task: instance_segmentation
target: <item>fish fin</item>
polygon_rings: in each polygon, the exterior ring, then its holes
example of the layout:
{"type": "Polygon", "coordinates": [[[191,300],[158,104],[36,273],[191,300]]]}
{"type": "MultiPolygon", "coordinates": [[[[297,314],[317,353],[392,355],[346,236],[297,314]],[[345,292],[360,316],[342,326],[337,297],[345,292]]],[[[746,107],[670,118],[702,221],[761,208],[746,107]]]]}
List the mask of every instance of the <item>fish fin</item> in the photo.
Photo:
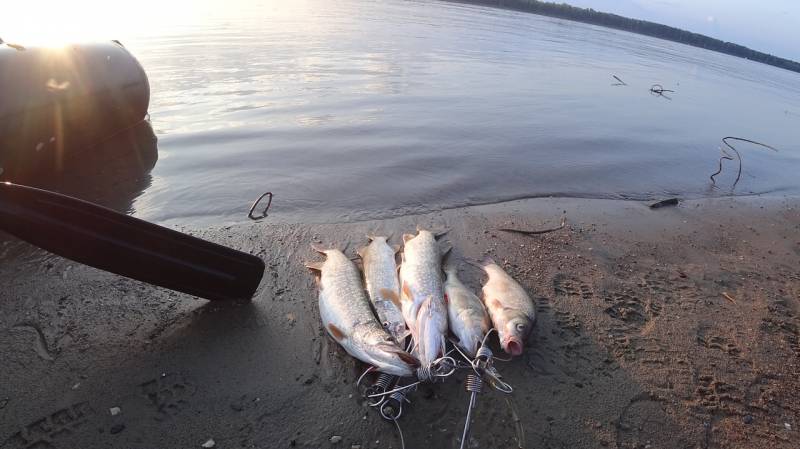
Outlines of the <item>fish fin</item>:
{"type": "Polygon", "coordinates": [[[402,288],[402,292],[403,294],[401,298],[401,300],[408,300],[413,301],[413,296],[410,288],[406,282],[403,282],[402,288]]]}
{"type": "Polygon", "coordinates": [[[383,298],[391,301],[398,309],[402,309],[401,302],[400,298],[398,293],[389,289],[379,289],[379,293],[383,298]]]}
{"type": "Polygon", "coordinates": [[[429,232],[433,235],[435,239],[439,239],[440,238],[448,233],[449,233],[450,229],[433,230],[429,230],[424,228],[420,225],[416,225],[418,226],[416,228],[418,232],[424,230],[429,232]]]}
{"type": "Polygon", "coordinates": [[[410,354],[404,351],[397,353],[398,357],[410,366],[414,368],[418,368],[420,366],[420,362],[417,358],[410,354]]]}
{"type": "Polygon", "coordinates": [[[498,299],[494,298],[489,301],[489,303],[485,305],[494,309],[505,310],[513,310],[513,308],[511,307],[504,306],[502,302],[498,299]]]}
{"type": "Polygon", "coordinates": [[[449,242],[445,242],[441,244],[440,243],[439,248],[440,254],[443,260],[447,258],[451,252],[453,248],[453,244],[449,242]]]}
{"type": "Polygon", "coordinates": [[[321,246],[315,243],[312,243],[311,246],[312,249],[317,252],[322,254],[326,254],[327,251],[329,251],[329,249],[324,248],[321,246]]]}
{"type": "Polygon", "coordinates": [[[452,342],[455,343],[460,343],[461,341],[459,337],[455,334],[451,332],[450,333],[452,342]]]}
{"type": "Polygon", "coordinates": [[[335,325],[331,323],[329,323],[327,327],[327,328],[332,337],[339,342],[340,342],[346,338],[346,334],[339,328],[335,325]]]}
{"type": "Polygon", "coordinates": [[[410,366],[414,368],[418,368],[421,364],[418,358],[407,352],[399,349],[396,353],[401,360],[410,366]]]}
{"type": "Polygon", "coordinates": [[[405,235],[404,233],[402,237],[404,244],[408,242],[410,240],[416,237],[415,235],[406,233],[405,235]]]}
{"type": "Polygon", "coordinates": [[[305,267],[315,271],[321,271],[324,264],[324,262],[320,261],[316,262],[307,262],[305,263],[305,267]]]}
{"type": "Polygon", "coordinates": [[[406,329],[399,337],[399,341],[401,342],[405,341],[406,338],[412,334],[411,330],[407,328],[406,329]]]}
{"type": "Polygon", "coordinates": [[[486,256],[480,263],[481,267],[485,268],[486,267],[490,265],[497,265],[497,264],[490,256],[486,256]]]}
{"type": "Polygon", "coordinates": [[[415,368],[421,365],[420,364],[419,360],[415,357],[402,349],[395,344],[386,342],[387,343],[379,343],[378,345],[381,349],[386,351],[397,355],[402,361],[415,368]]]}
{"type": "Polygon", "coordinates": [[[432,316],[433,312],[432,301],[433,303],[433,296],[429,294],[421,304],[417,312],[417,321],[419,318],[425,312],[426,308],[429,315],[432,316]]]}
{"type": "Polygon", "coordinates": [[[362,259],[364,259],[368,247],[366,246],[359,248],[357,251],[358,256],[362,259]]]}
{"type": "Polygon", "coordinates": [[[396,253],[400,252],[401,248],[402,248],[401,245],[397,244],[393,244],[395,245],[391,245],[392,250],[396,253]]]}

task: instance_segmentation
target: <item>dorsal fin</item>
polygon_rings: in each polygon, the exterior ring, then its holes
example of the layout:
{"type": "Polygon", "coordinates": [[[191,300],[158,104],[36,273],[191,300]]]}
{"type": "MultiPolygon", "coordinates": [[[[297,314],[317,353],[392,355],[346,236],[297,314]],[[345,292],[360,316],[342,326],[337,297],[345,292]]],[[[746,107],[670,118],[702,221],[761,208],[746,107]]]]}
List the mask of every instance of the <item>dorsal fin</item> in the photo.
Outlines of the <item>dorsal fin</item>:
{"type": "Polygon", "coordinates": [[[445,235],[450,231],[449,229],[445,229],[435,230],[423,228],[422,226],[418,224],[416,228],[418,232],[423,230],[429,232],[433,235],[435,239],[438,239],[445,235]]]}

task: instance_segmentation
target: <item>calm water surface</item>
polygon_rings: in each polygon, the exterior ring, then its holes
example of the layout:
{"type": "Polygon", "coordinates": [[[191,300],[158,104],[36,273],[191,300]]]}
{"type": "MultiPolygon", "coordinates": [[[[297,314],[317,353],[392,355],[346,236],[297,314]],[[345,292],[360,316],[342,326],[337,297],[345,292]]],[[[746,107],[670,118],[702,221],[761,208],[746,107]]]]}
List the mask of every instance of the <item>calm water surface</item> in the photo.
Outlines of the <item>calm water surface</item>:
{"type": "Polygon", "coordinates": [[[321,0],[290,2],[275,0],[145,37],[129,38],[125,43],[143,63],[152,83],[151,122],[158,138],[159,159],[144,190],[130,208],[137,217],[163,223],[219,224],[244,220],[250,202],[267,189],[276,193],[271,220],[341,221],[382,217],[525,197],[560,196],[649,199],[671,195],[694,197],[730,194],[736,166],[730,164],[713,190],[707,177],[717,169],[720,139],[728,134],[763,141],[780,149],[779,153],[741,144],[745,173],[733,193],[799,192],[800,74],[682,45],[618,31],[523,13],[440,2],[321,0]],[[648,90],[654,82],[676,91],[669,100],[652,95],[648,90]],[[628,86],[611,86],[616,73],[628,86]]]}

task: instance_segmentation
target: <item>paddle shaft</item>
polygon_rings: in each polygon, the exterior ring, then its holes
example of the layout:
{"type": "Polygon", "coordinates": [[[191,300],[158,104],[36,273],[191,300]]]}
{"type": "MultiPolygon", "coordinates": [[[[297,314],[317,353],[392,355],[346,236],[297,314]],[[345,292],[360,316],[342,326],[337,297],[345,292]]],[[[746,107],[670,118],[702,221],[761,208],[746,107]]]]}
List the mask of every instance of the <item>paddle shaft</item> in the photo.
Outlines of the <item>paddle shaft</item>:
{"type": "Polygon", "coordinates": [[[69,259],[97,268],[141,281],[212,300],[250,300],[262,278],[265,266],[260,258],[166,228],[75,198],[39,189],[8,183],[0,183],[0,229],[43,249],[69,259]]]}

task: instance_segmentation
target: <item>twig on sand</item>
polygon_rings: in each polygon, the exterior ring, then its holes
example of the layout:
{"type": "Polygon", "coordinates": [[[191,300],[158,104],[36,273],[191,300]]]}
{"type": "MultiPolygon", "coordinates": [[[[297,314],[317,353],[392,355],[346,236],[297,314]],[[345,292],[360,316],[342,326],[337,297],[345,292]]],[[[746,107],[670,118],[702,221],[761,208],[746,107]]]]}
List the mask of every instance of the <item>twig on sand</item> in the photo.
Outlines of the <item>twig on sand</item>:
{"type": "Polygon", "coordinates": [[[540,230],[524,230],[509,228],[499,228],[498,231],[517,233],[525,235],[536,235],[548,233],[556,231],[564,228],[566,223],[566,216],[564,215],[561,220],[560,224],[558,227],[540,230]]]}
{"type": "Polygon", "coordinates": [[[612,86],[627,86],[627,83],[626,83],[617,76],[615,75],[613,75],[611,76],[619,82],[617,83],[612,84],[612,86]]]}
{"type": "Polygon", "coordinates": [[[730,296],[727,292],[722,292],[722,296],[726,299],[733,303],[733,304],[737,304],[737,303],[734,298],[730,296]]]}
{"type": "MultiPolygon", "coordinates": [[[[740,153],[727,140],[735,140],[750,143],[764,147],[777,152],[777,149],[769,145],[751,140],[737,137],[728,136],[723,138],[722,137],[722,142],[735,153],[738,163],[738,167],[737,176],[733,184],[732,188],[735,188],[741,178],[742,168],[742,161],[740,153]]],[[[719,161],[719,167],[717,171],[710,176],[713,185],[715,185],[715,177],[721,173],[723,160],[733,160],[733,156],[724,149],[725,148],[720,147],[721,154],[719,161]]]]}
{"type": "Polygon", "coordinates": [[[511,412],[514,423],[517,436],[517,449],[524,449],[525,445],[524,429],[514,404],[510,398],[506,398],[505,400],[511,412]]]}

